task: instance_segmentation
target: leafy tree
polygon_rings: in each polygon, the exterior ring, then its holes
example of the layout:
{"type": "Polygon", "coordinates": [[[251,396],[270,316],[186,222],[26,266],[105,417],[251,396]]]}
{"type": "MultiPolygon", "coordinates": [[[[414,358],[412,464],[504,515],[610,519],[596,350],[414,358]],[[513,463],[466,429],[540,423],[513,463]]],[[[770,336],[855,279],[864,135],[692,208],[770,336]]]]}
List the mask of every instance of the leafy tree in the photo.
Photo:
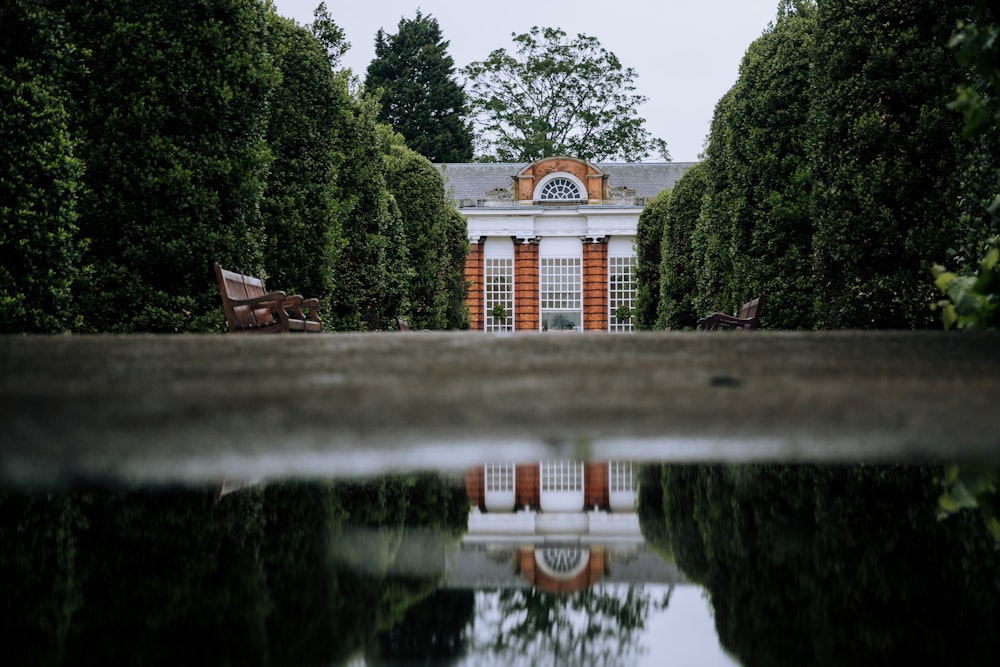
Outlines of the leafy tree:
{"type": "Polygon", "coordinates": [[[660,299],[656,317],[656,328],[661,329],[671,328],[675,329],[694,328],[700,315],[695,308],[696,279],[692,241],[707,187],[706,168],[702,162],[688,169],[673,189],[663,226],[661,248],[660,283],[659,287],[660,299]]]}
{"type": "Polygon", "coordinates": [[[78,199],[85,167],[77,155],[77,141],[71,130],[71,99],[62,83],[66,78],[79,75],[82,56],[72,43],[60,37],[66,32],[63,15],[42,3],[17,1],[5,3],[0,12],[0,22],[4,27],[0,39],[0,332],[52,333],[74,328],[78,323],[73,314],[72,288],[80,266],[83,247],[78,228],[78,199]]]}
{"type": "Polygon", "coordinates": [[[728,302],[739,303],[763,291],[769,296],[764,316],[767,326],[782,329],[813,328],[812,245],[813,226],[810,211],[811,174],[807,151],[810,97],[802,92],[809,89],[811,70],[810,44],[813,38],[816,6],[810,1],[786,2],[780,7],[776,21],[748,48],[740,67],[740,77],[731,92],[731,105],[728,109],[725,158],[729,175],[725,196],[730,201],[729,217],[718,222],[731,225],[730,251],[732,255],[732,271],[726,293],[728,302]]]}
{"type": "Polygon", "coordinates": [[[476,620],[486,620],[476,635],[483,637],[483,651],[489,651],[494,661],[515,663],[530,654],[537,663],[618,665],[631,663],[638,653],[638,641],[651,610],[665,608],[669,600],[669,593],[664,600],[654,600],[642,587],[630,584],[626,586],[600,586],[564,596],[550,594],[534,588],[503,589],[486,601],[491,607],[476,620]]]}
{"type": "Polygon", "coordinates": [[[813,205],[817,324],[825,328],[909,328],[930,326],[934,292],[927,257],[943,257],[957,235],[954,220],[964,176],[960,144],[961,119],[946,108],[963,73],[947,45],[964,8],[948,0],[896,1],[868,0],[830,0],[819,5],[812,62],[810,161],[815,179],[813,205]]]}
{"type": "Polygon", "coordinates": [[[350,48],[350,44],[346,39],[344,31],[337,25],[328,12],[325,2],[321,2],[314,11],[314,21],[308,26],[309,30],[325,49],[331,68],[337,69],[342,58],[350,48]]]}
{"type": "Polygon", "coordinates": [[[270,98],[267,137],[272,160],[265,197],[261,207],[267,241],[264,266],[269,282],[287,292],[319,297],[326,307],[334,289],[334,267],[343,244],[336,189],[337,172],[344,167],[339,145],[344,139],[336,133],[338,116],[351,105],[345,76],[335,74],[322,47],[309,31],[290,20],[272,14],[269,35],[281,77],[270,98]]]}
{"type": "Polygon", "coordinates": [[[692,235],[691,246],[695,264],[695,278],[696,290],[693,302],[696,313],[707,313],[715,311],[732,312],[740,304],[739,297],[732,294],[732,257],[734,246],[732,240],[735,202],[727,195],[733,180],[731,155],[732,149],[732,130],[729,120],[734,102],[734,92],[731,88],[716,105],[705,152],[705,173],[706,187],[702,208],[692,235]]]}
{"type": "Polygon", "coordinates": [[[162,332],[220,330],[223,322],[211,266],[213,260],[254,274],[260,270],[264,235],[260,212],[268,158],[264,137],[267,101],[275,76],[266,41],[267,11],[263,3],[246,0],[214,0],[180,4],[167,0],[126,0],[98,5],[80,0],[69,3],[67,38],[86,52],[86,76],[67,83],[74,96],[73,130],[81,140],[79,155],[87,165],[79,204],[81,234],[90,242],[84,262],[93,266],[82,285],[81,300],[86,330],[116,332],[162,332]]]}
{"type": "MultiPolygon", "coordinates": [[[[696,466],[664,466],[662,474],[662,516],[678,566],[708,590],[721,643],[745,665],[828,664],[876,665],[909,663],[920,660],[949,661],[972,665],[992,665],[1000,648],[1000,638],[982,631],[1000,620],[995,540],[977,515],[963,512],[939,521],[936,514],[942,471],[935,466],[696,466]]],[[[651,523],[657,508],[639,508],[651,523]]]]}
{"type": "Polygon", "coordinates": [[[963,276],[948,271],[938,263],[933,268],[936,284],[946,297],[937,304],[945,327],[972,328],[997,328],[1000,324],[1000,271],[997,266],[1000,255],[1000,169],[997,165],[997,156],[1000,152],[997,129],[1000,125],[1000,29],[986,1],[974,2],[968,21],[961,21],[949,45],[957,48],[960,64],[970,69],[970,80],[960,86],[957,98],[951,104],[952,108],[962,112],[964,117],[963,135],[971,146],[970,172],[981,175],[979,181],[989,186],[984,195],[969,198],[982,203],[988,215],[984,225],[969,225],[970,237],[963,250],[950,259],[958,263],[963,276]],[[971,265],[974,259],[978,260],[978,265],[971,265]]]}
{"type": "Polygon", "coordinates": [[[409,310],[406,314],[411,327],[427,329],[442,329],[446,327],[446,313],[448,298],[445,282],[445,270],[448,266],[446,235],[446,209],[443,178],[428,160],[401,143],[394,143],[388,150],[387,186],[395,198],[403,223],[411,273],[408,296],[409,310]]]}
{"type": "Polygon", "coordinates": [[[455,330],[460,329],[468,329],[470,325],[467,301],[468,285],[465,278],[465,267],[469,248],[467,220],[456,208],[449,206],[446,211],[445,234],[447,246],[445,276],[445,288],[448,296],[446,307],[446,328],[455,330]]]}
{"type": "Polygon", "coordinates": [[[669,190],[665,190],[652,199],[643,209],[639,217],[635,242],[636,250],[636,276],[637,290],[634,308],[634,325],[637,330],[651,329],[656,321],[656,314],[660,304],[660,271],[661,243],[667,210],[673,193],[669,190]]]}
{"type": "Polygon", "coordinates": [[[596,38],[581,34],[570,40],[562,29],[535,27],[526,33],[513,36],[516,51],[513,56],[504,49],[496,49],[484,61],[471,63],[463,72],[471,84],[469,96],[480,159],[507,162],[523,162],[556,155],[570,155],[593,161],[617,160],[637,161],[656,153],[669,160],[666,142],[650,136],[637,110],[647,99],[635,92],[636,70],[624,67],[617,57],[603,48],[596,38]]]}
{"type": "Polygon", "coordinates": [[[437,19],[418,12],[413,20],[400,19],[397,34],[388,35],[380,28],[375,39],[375,58],[368,67],[364,86],[370,91],[381,90],[379,120],[390,125],[405,138],[408,146],[433,162],[469,162],[473,154],[471,128],[465,118],[466,97],[461,85],[456,81],[454,63],[447,51],[449,43],[443,39],[437,19]]]}
{"type": "Polygon", "coordinates": [[[351,107],[341,110],[336,126],[346,167],[338,172],[336,194],[342,203],[345,244],[334,272],[336,287],[332,301],[330,324],[335,330],[385,330],[395,327],[395,318],[409,309],[406,301],[410,276],[404,228],[399,211],[386,183],[387,166],[384,127],[377,122],[377,101],[371,97],[353,95],[351,107]]]}

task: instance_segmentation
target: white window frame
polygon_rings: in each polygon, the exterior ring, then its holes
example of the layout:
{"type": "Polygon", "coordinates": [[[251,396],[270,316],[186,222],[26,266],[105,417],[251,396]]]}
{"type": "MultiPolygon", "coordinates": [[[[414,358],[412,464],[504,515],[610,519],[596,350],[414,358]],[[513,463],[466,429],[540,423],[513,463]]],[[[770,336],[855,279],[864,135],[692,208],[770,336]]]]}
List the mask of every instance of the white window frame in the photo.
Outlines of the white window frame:
{"type": "Polygon", "coordinates": [[[584,201],[588,199],[588,192],[585,184],[578,178],[572,174],[567,172],[553,172],[545,176],[539,180],[533,192],[533,201],[540,202],[563,202],[584,201]],[[542,199],[543,191],[548,184],[557,179],[565,179],[573,184],[577,187],[579,198],[566,198],[562,199],[550,198],[542,199]]]}
{"type": "Polygon", "coordinates": [[[585,471],[583,462],[569,461],[546,461],[539,464],[539,498],[540,506],[543,512],[579,512],[584,508],[585,471]]]}
{"type": "Polygon", "coordinates": [[[515,290],[514,249],[513,241],[508,238],[490,238],[484,242],[483,277],[483,313],[484,331],[491,332],[513,331],[515,327],[515,290]],[[493,309],[498,305],[502,305],[506,310],[506,316],[502,321],[493,317],[493,309]]]}
{"type": "Polygon", "coordinates": [[[583,293],[583,246],[580,238],[564,237],[545,237],[540,240],[539,251],[539,281],[538,285],[539,305],[539,329],[543,331],[564,331],[573,330],[580,331],[584,330],[583,293]],[[561,315],[565,315],[574,325],[572,330],[564,327],[552,328],[556,320],[561,315]]]}
{"type": "Polygon", "coordinates": [[[487,512],[509,512],[515,510],[516,494],[516,466],[512,463],[487,463],[484,467],[484,502],[487,512]]]}

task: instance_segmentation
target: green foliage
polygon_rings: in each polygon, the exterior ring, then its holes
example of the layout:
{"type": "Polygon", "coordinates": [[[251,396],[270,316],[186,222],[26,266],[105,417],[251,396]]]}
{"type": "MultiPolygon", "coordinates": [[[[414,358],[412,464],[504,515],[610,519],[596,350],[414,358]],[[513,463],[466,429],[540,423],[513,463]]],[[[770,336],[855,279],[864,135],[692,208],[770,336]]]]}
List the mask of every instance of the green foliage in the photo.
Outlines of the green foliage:
{"type": "Polygon", "coordinates": [[[733,267],[723,294],[727,313],[754,295],[767,292],[769,300],[763,315],[765,326],[784,329],[812,328],[812,222],[809,209],[810,165],[806,152],[810,96],[801,94],[809,88],[811,71],[810,46],[814,35],[815,7],[805,2],[794,11],[788,7],[748,49],[741,64],[739,78],[732,90],[726,121],[726,189],[723,195],[728,200],[727,217],[716,221],[731,228],[728,252],[733,267]]]}
{"type": "MultiPolygon", "coordinates": [[[[959,512],[942,521],[935,516],[942,487],[949,480],[938,467],[868,466],[699,465],[663,467],[661,514],[677,564],[709,592],[720,642],[745,665],[830,664],[879,665],[929,660],[974,665],[992,664],[1000,647],[1000,639],[984,630],[1000,621],[995,538],[977,516],[959,512]]],[[[640,506],[650,523],[658,510],[640,506]]]]}
{"type": "Polygon", "coordinates": [[[636,70],[624,67],[617,57],[603,48],[596,38],[581,34],[570,40],[559,28],[536,28],[514,37],[515,56],[502,49],[493,50],[484,61],[472,63],[462,71],[470,83],[469,100],[477,135],[478,158],[487,161],[526,162],[549,156],[568,155],[592,161],[637,161],[656,153],[669,161],[666,142],[650,136],[637,109],[647,99],[635,92],[636,70]]]}
{"type": "Polygon", "coordinates": [[[695,310],[696,278],[693,239],[707,187],[707,174],[704,164],[700,163],[689,168],[675,186],[666,209],[661,242],[659,289],[660,299],[656,314],[656,329],[685,329],[695,327],[700,314],[695,310]]]}
{"type": "Polygon", "coordinates": [[[309,31],[324,48],[331,68],[335,69],[339,67],[341,59],[351,47],[350,43],[346,41],[345,33],[335,22],[329,14],[325,2],[320,2],[314,11],[314,20],[308,27],[309,31]]]}
{"type": "Polygon", "coordinates": [[[447,265],[445,271],[445,287],[448,296],[446,310],[446,318],[447,328],[454,330],[469,329],[470,321],[467,302],[468,285],[465,278],[465,267],[469,248],[467,219],[456,209],[450,206],[446,209],[445,230],[447,245],[447,265]]]}
{"type": "Polygon", "coordinates": [[[649,201],[640,214],[638,222],[635,242],[636,258],[635,276],[637,287],[634,306],[634,327],[640,330],[653,328],[660,301],[660,282],[661,242],[667,212],[671,199],[671,190],[665,190],[649,201]]]}
{"type": "Polygon", "coordinates": [[[324,49],[309,32],[292,21],[271,15],[269,37],[281,77],[270,98],[267,137],[273,159],[268,176],[266,193],[261,209],[267,241],[264,264],[269,283],[287,292],[320,298],[325,310],[334,289],[333,268],[344,243],[335,186],[339,170],[345,168],[340,147],[345,138],[336,134],[337,119],[352,104],[344,77],[338,77],[330,67],[324,49]]]}
{"type": "Polygon", "coordinates": [[[974,510],[978,511],[996,542],[1000,545],[1000,477],[1000,469],[994,466],[965,466],[951,465],[946,468],[942,483],[942,493],[938,500],[939,518],[946,518],[963,510],[974,510]]]}
{"type": "MultiPolygon", "coordinates": [[[[460,285],[464,285],[464,255],[456,245],[453,207],[445,200],[443,179],[440,173],[426,158],[399,142],[395,142],[388,148],[387,163],[387,187],[394,198],[402,219],[410,269],[407,316],[411,327],[419,329],[447,329],[453,324],[450,314],[454,304],[453,294],[460,285]]],[[[463,224],[460,231],[462,241],[466,238],[463,224]]],[[[462,288],[457,293],[464,297],[465,292],[462,288]]]]}
{"type": "Polygon", "coordinates": [[[8,2],[0,12],[4,28],[0,41],[0,195],[0,333],[54,333],[74,328],[78,323],[73,313],[72,289],[84,245],[78,233],[78,198],[84,166],[76,154],[76,141],[70,129],[69,97],[59,84],[60,78],[78,70],[79,52],[59,37],[65,28],[61,15],[36,2],[8,2]]]}
{"type": "Polygon", "coordinates": [[[925,257],[942,257],[955,238],[953,214],[961,189],[960,121],[945,108],[963,73],[946,46],[962,9],[950,0],[848,2],[835,0],[820,5],[813,58],[811,155],[815,178],[813,207],[817,324],[825,328],[922,328],[931,325],[929,306],[933,293],[925,257]]]}
{"type": "Polygon", "coordinates": [[[995,92],[989,74],[997,59],[992,16],[981,2],[956,5],[945,0],[829,0],[787,0],[779,5],[776,21],[747,49],[737,82],[717,104],[705,153],[700,204],[674,193],[675,206],[685,206],[678,224],[668,212],[662,248],[659,326],[679,326],[708,311],[731,312],[756,293],[769,295],[763,325],[772,328],[924,328],[933,324],[929,306],[936,300],[929,259],[952,262],[960,272],[972,270],[984,238],[998,233],[997,212],[981,206],[997,200],[999,133],[980,133],[973,142],[962,142],[960,117],[947,109],[957,83],[973,81],[978,95],[962,102],[994,110],[995,92]],[[958,17],[978,18],[974,30],[967,21],[954,42],[961,47],[965,65],[958,63],[947,46],[958,17]]]}
{"type": "Polygon", "coordinates": [[[330,325],[337,330],[386,330],[395,326],[395,317],[409,309],[406,300],[410,280],[405,232],[398,208],[387,187],[387,164],[383,129],[377,121],[378,104],[375,98],[353,95],[351,105],[338,114],[337,129],[344,161],[349,165],[337,173],[336,194],[342,206],[342,222],[345,244],[334,273],[336,288],[332,302],[330,325]]]}
{"type": "Polygon", "coordinates": [[[449,43],[443,40],[439,24],[435,18],[424,15],[418,10],[414,19],[400,19],[397,34],[388,35],[380,28],[375,39],[375,57],[368,67],[364,85],[370,92],[381,90],[379,120],[390,125],[404,137],[408,146],[433,162],[468,162],[473,158],[472,129],[465,119],[466,97],[461,85],[455,79],[454,60],[446,53],[449,43]]]}
{"type": "Polygon", "coordinates": [[[996,329],[1000,324],[1000,270],[997,266],[1000,255],[1000,237],[993,237],[987,243],[985,254],[980,263],[978,272],[973,275],[959,275],[947,271],[942,265],[935,265],[933,269],[936,285],[947,298],[939,301],[936,306],[940,308],[942,321],[946,329],[954,327],[961,329],[996,329]]]}
{"type": "Polygon", "coordinates": [[[73,3],[71,39],[88,52],[86,76],[71,83],[75,95],[74,130],[81,139],[80,156],[86,164],[85,185],[79,205],[81,233],[91,241],[85,261],[93,266],[82,285],[81,300],[86,330],[117,332],[140,331],[160,332],[213,330],[221,327],[221,313],[211,268],[213,260],[252,273],[260,272],[264,234],[259,212],[268,160],[264,136],[267,101],[275,76],[266,38],[267,17],[264,4],[242,0],[210,0],[200,3],[127,1],[95,7],[85,2],[73,3]]]}

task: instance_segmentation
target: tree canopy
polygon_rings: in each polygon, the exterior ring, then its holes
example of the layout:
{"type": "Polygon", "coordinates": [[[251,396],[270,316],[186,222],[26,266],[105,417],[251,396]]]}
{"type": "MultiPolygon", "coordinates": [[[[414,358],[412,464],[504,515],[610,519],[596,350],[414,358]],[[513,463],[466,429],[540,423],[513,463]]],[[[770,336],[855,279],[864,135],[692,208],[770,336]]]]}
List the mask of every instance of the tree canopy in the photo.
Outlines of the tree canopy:
{"type": "Polygon", "coordinates": [[[558,155],[569,155],[593,161],[639,161],[653,154],[670,160],[665,140],[650,136],[638,109],[647,99],[636,92],[637,71],[630,67],[625,68],[616,56],[602,47],[596,38],[582,34],[570,39],[562,29],[536,27],[525,33],[513,36],[516,51],[512,55],[502,48],[492,51],[484,61],[472,63],[462,71],[470,82],[469,101],[477,134],[477,157],[483,161],[522,162],[558,155]]]}
{"type": "Polygon", "coordinates": [[[381,90],[379,120],[390,125],[405,138],[408,146],[433,162],[467,162],[472,159],[472,130],[466,119],[466,97],[462,87],[455,78],[454,60],[447,53],[449,42],[444,40],[437,20],[418,11],[414,19],[400,19],[397,34],[387,34],[380,28],[375,39],[375,58],[368,67],[364,86],[370,91],[381,90]]]}
{"type": "Polygon", "coordinates": [[[936,326],[932,264],[949,258],[966,270],[978,259],[985,239],[997,229],[987,205],[996,195],[997,133],[985,133],[963,141],[963,118],[948,106],[964,111],[971,120],[989,119],[992,14],[972,12],[979,3],[938,0],[783,0],[775,20],[745,52],[738,80],[716,105],[697,191],[681,198],[676,191],[665,228],[671,239],[638,239],[650,245],[660,244],[663,261],[658,326],[683,326],[694,314],[732,310],[757,293],[769,295],[763,326],[782,329],[921,328],[936,326]],[[978,17],[976,30],[955,33],[959,17],[978,17]],[[955,103],[956,87],[971,83],[960,96],[955,103]]]}

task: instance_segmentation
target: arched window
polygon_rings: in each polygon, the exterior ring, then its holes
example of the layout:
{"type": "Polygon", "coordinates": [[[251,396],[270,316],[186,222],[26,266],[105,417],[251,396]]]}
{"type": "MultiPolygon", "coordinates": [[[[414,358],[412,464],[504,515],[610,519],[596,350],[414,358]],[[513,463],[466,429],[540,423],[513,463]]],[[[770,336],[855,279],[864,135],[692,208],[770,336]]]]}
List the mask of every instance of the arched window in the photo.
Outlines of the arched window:
{"type": "Polygon", "coordinates": [[[550,201],[557,200],[579,200],[583,198],[580,190],[577,184],[568,178],[564,177],[557,177],[549,180],[543,184],[539,193],[538,199],[550,201]]]}

